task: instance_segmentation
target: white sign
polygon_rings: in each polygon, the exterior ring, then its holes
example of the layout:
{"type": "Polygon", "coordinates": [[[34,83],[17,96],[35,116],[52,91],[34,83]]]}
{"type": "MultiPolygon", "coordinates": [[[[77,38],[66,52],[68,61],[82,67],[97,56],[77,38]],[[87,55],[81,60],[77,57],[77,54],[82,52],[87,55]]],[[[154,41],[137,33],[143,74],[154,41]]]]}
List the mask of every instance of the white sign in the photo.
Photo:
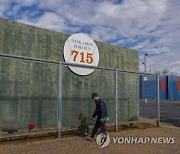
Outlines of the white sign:
{"type": "MultiPolygon", "coordinates": [[[[99,60],[99,52],[97,47],[95,43],[90,37],[86,35],[81,33],[76,33],[78,34],[71,35],[66,41],[64,47],[64,56],[65,62],[73,63],[77,64],[81,64],[93,66],[98,66],[99,60]]],[[[68,67],[75,73],[79,75],[87,75],[91,74],[94,70],[95,69],[82,68],[70,66],[68,67]]]]}
{"type": "Polygon", "coordinates": [[[144,81],[147,81],[149,79],[146,77],[144,77],[144,81]]]}

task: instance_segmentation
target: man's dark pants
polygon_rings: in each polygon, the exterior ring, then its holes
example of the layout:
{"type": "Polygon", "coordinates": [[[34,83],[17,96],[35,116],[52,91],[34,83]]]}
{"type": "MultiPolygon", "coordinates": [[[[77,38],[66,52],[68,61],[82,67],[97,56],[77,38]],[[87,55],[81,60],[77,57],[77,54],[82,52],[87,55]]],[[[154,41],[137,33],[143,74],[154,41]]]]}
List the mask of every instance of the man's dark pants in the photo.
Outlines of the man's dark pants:
{"type": "Polygon", "coordinates": [[[95,138],[94,137],[100,127],[101,134],[102,133],[106,134],[105,133],[105,122],[101,122],[99,118],[97,118],[96,123],[94,126],[94,128],[92,134],[91,133],[91,138],[95,138]]]}

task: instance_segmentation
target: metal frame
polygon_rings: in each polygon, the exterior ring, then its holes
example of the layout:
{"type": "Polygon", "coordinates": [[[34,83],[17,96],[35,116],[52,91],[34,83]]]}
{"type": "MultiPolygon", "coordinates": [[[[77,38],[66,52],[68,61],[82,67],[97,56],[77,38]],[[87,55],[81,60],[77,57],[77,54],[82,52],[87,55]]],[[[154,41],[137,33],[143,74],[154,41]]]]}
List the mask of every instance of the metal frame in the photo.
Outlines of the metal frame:
{"type": "MultiPolygon", "coordinates": [[[[116,114],[115,119],[115,130],[118,131],[118,72],[132,74],[144,75],[145,74],[147,76],[156,76],[157,78],[157,126],[160,126],[160,108],[159,89],[159,74],[145,73],[133,71],[123,70],[116,68],[109,68],[96,66],[92,66],[88,65],[78,64],[63,62],[52,61],[43,59],[27,57],[0,53],[0,57],[3,58],[13,59],[22,60],[33,62],[44,63],[52,64],[56,64],[59,66],[58,69],[58,90],[57,109],[57,123],[58,135],[58,139],[61,138],[62,120],[62,87],[62,73],[63,67],[61,66],[71,66],[84,68],[95,69],[106,70],[113,71],[115,74],[115,110],[116,114]]],[[[7,137],[0,137],[0,139],[9,137],[9,136],[5,136],[7,137]]]]}
{"type": "Polygon", "coordinates": [[[58,71],[58,93],[57,108],[57,121],[58,135],[58,140],[61,136],[62,121],[62,64],[60,61],[58,71]]]}
{"type": "Polygon", "coordinates": [[[156,89],[157,93],[157,127],[161,126],[160,125],[160,99],[159,92],[160,88],[159,90],[160,86],[159,83],[160,77],[158,73],[158,76],[156,77],[157,85],[156,83],[157,88],[156,86],[157,91],[156,89]]]}
{"type": "Polygon", "coordinates": [[[118,71],[116,67],[115,74],[115,113],[116,111],[115,120],[115,131],[118,131],[118,71]]]}

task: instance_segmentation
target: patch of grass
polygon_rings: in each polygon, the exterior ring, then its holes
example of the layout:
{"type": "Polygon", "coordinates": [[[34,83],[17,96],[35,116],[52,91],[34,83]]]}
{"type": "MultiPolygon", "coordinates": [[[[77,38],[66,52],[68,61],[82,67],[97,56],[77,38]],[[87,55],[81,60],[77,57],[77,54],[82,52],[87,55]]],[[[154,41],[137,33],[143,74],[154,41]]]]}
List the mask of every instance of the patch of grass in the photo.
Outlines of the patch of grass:
{"type": "MultiPolygon", "coordinates": [[[[130,127],[130,122],[128,123],[122,123],[118,125],[118,131],[126,130],[139,129],[144,129],[156,127],[156,126],[150,123],[144,122],[137,122],[136,124],[136,122],[132,124],[132,127],[130,127]]],[[[108,126],[108,131],[110,132],[114,132],[115,128],[115,126],[108,126]]]]}

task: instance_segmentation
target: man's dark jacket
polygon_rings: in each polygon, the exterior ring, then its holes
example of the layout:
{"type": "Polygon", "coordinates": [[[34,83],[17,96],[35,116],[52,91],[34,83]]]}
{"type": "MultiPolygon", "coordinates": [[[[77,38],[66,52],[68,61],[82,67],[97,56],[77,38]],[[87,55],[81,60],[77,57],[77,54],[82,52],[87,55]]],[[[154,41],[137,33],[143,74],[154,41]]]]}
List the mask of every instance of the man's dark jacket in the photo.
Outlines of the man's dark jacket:
{"type": "Polygon", "coordinates": [[[93,113],[92,118],[95,118],[96,115],[98,120],[99,119],[100,119],[108,116],[107,111],[106,105],[104,101],[100,99],[97,99],[99,100],[95,101],[96,105],[96,108],[94,114],[93,113]]]}

